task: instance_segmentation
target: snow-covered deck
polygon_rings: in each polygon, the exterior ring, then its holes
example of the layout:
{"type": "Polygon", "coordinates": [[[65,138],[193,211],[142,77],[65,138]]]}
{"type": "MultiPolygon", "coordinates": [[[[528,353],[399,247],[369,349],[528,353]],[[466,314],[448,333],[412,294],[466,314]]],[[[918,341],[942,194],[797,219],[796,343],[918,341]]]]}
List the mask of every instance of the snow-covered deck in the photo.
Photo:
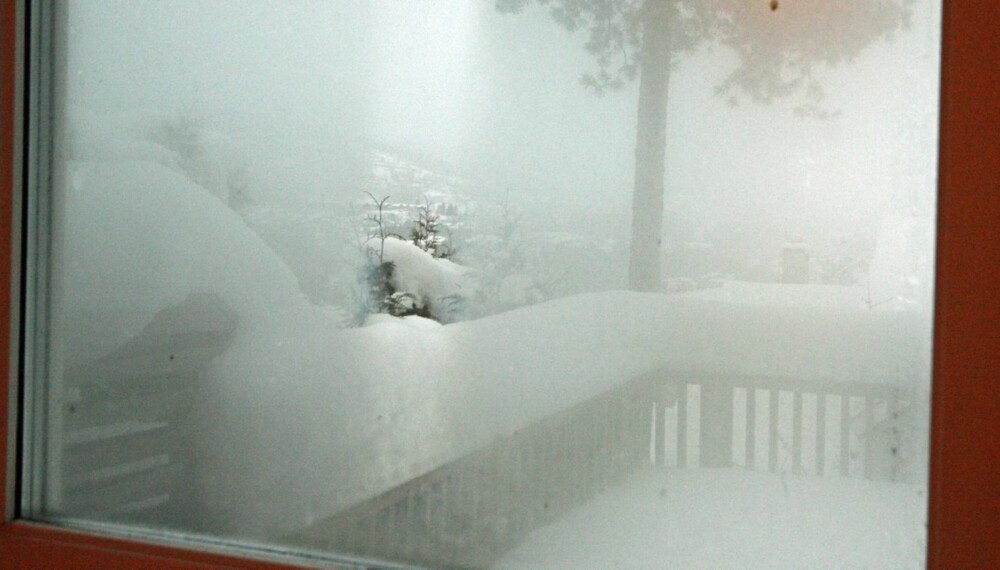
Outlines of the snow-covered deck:
{"type": "Polygon", "coordinates": [[[922,568],[925,550],[926,488],[918,485],[832,478],[803,478],[745,471],[739,468],[720,470],[654,470],[603,494],[551,524],[538,529],[494,564],[497,569],[603,569],[702,568],[721,569],[754,568],[922,568]]]}
{"type": "Polygon", "coordinates": [[[578,295],[449,326],[393,320],[361,329],[342,329],[340,311],[308,304],[288,269],[239,218],[178,173],[154,161],[108,164],[83,161],[67,165],[66,209],[84,213],[66,221],[65,266],[56,281],[68,285],[60,299],[65,322],[57,334],[67,367],[86,363],[123,347],[158,315],[195,294],[212,293],[237,317],[232,342],[204,371],[188,433],[198,434],[190,446],[198,464],[199,507],[214,530],[234,538],[269,542],[306,530],[566,412],[653,374],[790,379],[800,384],[865,383],[920,390],[929,384],[930,315],[888,303],[873,308],[860,288],[740,284],[695,294],[673,295],[611,291],[578,295]],[[161,212],[172,212],[170,228],[161,227],[161,212]],[[158,263],[135,266],[156,251],[158,263]]]}
{"type": "MultiPolygon", "coordinates": [[[[694,468],[697,473],[719,473],[702,467],[737,466],[753,478],[766,472],[784,485],[811,477],[831,483],[808,500],[853,501],[856,496],[839,492],[854,485],[847,477],[897,482],[904,486],[925,481],[925,443],[912,411],[920,409],[925,396],[895,386],[876,383],[820,383],[799,379],[740,376],[689,376],[663,371],[638,377],[623,386],[535,422],[503,438],[286,537],[294,545],[366,556],[384,556],[436,566],[478,567],[496,560],[543,524],[560,524],[557,519],[598,495],[647,473],[653,464],[694,468]]],[[[883,506],[894,512],[906,507],[890,498],[883,506]]],[[[724,497],[724,493],[703,490],[702,495],[724,497]]],[[[887,530],[900,530],[891,520],[887,530]]]]}

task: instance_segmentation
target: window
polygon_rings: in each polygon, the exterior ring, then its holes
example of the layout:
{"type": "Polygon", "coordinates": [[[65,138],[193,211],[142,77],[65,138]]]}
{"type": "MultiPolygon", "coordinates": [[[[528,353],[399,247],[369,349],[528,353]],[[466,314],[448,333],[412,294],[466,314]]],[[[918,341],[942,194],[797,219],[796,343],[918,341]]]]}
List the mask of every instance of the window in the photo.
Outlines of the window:
{"type": "MultiPolygon", "coordinates": [[[[949,172],[951,172],[948,168],[948,164],[946,161],[943,167],[945,175],[945,184],[943,192],[945,192],[943,196],[947,197],[947,176],[949,172]]],[[[10,533],[15,533],[15,537],[18,531],[16,525],[14,525],[14,530],[11,530],[11,526],[4,530],[9,534],[5,535],[9,537],[12,536],[10,533]]],[[[942,348],[942,338],[939,336],[938,341],[938,350],[940,351],[942,348]]],[[[939,311],[942,310],[942,302],[939,297],[939,311]]],[[[947,216],[948,212],[946,207],[943,211],[942,209],[943,215],[947,216]]],[[[939,366],[941,360],[940,356],[943,356],[947,357],[947,355],[942,355],[939,351],[939,366]]],[[[983,401],[984,402],[979,405],[986,405],[989,401],[988,399],[983,401]]],[[[944,133],[944,134],[947,138],[948,133],[947,127],[944,133]]],[[[946,199],[943,203],[947,207],[948,203],[946,199]]],[[[948,225],[944,225],[941,229],[947,229],[948,225]]],[[[945,152],[947,153],[948,148],[949,147],[945,146],[945,152]]],[[[216,320],[224,321],[225,319],[220,318],[216,320]]],[[[985,542],[983,544],[984,546],[988,544],[989,543],[985,542]]],[[[947,343],[947,338],[945,338],[944,342],[947,343]]],[[[947,289],[945,289],[945,293],[947,296],[947,289]]],[[[946,138],[945,139],[947,145],[947,143],[948,139],[946,138]]],[[[940,368],[937,370],[939,370],[938,374],[940,374],[940,368]]],[[[948,307],[948,305],[944,305],[944,307],[948,307]]],[[[939,328],[939,335],[940,335],[941,334],[939,328]]],[[[944,251],[942,251],[942,253],[947,253],[944,251]]],[[[947,241],[943,242],[947,244],[947,241]]],[[[8,540],[13,540],[13,538],[12,538],[8,540]]],[[[947,117],[946,115],[946,120],[947,122],[947,117]]],[[[970,187],[975,187],[974,185],[970,187]]],[[[945,238],[947,237],[945,233],[945,238]]],[[[938,408],[939,410],[943,408],[938,408]]],[[[948,123],[946,122],[946,126],[948,123]]],[[[944,156],[948,156],[947,154],[944,156]]],[[[953,314],[955,313],[951,313],[949,314],[953,314]]],[[[974,343],[972,343],[973,345],[974,347],[974,343]]],[[[940,387],[940,383],[938,386],[940,387]]],[[[24,528],[23,526],[20,528],[24,528]]],[[[22,532],[26,532],[28,531],[24,531],[22,532]]],[[[947,82],[946,85],[948,85],[947,82]]],[[[946,93],[948,93],[947,90],[946,93]]],[[[794,257],[794,255],[791,256],[794,257]]],[[[944,282],[947,283],[947,281],[944,282]]],[[[947,299],[947,297],[944,298],[947,299]]],[[[947,362],[947,360],[944,361],[947,362]]],[[[950,35],[949,38],[951,37],[950,35]]],[[[940,320],[939,323],[941,322],[940,320]]]]}

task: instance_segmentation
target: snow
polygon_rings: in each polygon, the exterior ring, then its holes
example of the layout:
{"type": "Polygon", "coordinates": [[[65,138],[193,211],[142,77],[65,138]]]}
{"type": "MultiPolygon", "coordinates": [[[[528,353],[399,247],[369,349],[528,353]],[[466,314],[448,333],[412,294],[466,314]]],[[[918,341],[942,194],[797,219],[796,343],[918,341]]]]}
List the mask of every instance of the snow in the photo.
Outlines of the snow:
{"type": "MultiPolygon", "coordinates": [[[[713,288],[696,291],[686,294],[688,298],[719,302],[729,305],[750,306],[765,308],[795,308],[821,311],[827,313],[863,313],[868,311],[866,288],[860,286],[856,287],[833,285],[755,283],[736,281],[726,281],[721,288],[713,288]]],[[[879,312],[890,310],[888,306],[879,306],[873,310],[879,312]]]]}
{"type": "Polygon", "coordinates": [[[72,108],[72,118],[65,142],[65,153],[74,160],[98,161],[146,161],[158,163],[176,169],[181,160],[179,154],[158,143],[143,139],[140,133],[141,129],[134,117],[99,115],[82,108],[72,108]]]}
{"type": "MultiPolygon", "coordinates": [[[[67,366],[107,354],[139,332],[161,310],[179,304],[193,292],[215,292],[239,317],[234,341],[205,374],[194,421],[200,499],[209,505],[212,521],[195,520],[228,537],[268,540],[294,532],[508,435],[540,419],[650,372],[796,377],[814,381],[867,381],[925,388],[929,384],[930,320],[924,313],[900,310],[872,310],[858,302],[859,289],[730,284],[710,292],[670,295],[615,291],[566,297],[477,320],[436,327],[425,320],[378,317],[359,329],[341,329],[342,312],[309,304],[286,265],[230,209],[180,171],[142,154],[115,154],[109,145],[100,157],[69,162],[53,220],[57,274],[54,278],[53,360],[67,366]]],[[[435,259],[404,241],[386,241],[386,258],[396,263],[397,287],[432,299],[461,290],[464,269],[446,260],[435,259]]]]}
{"type": "Polygon", "coordinates": [[[859,380],[907,383],[925,381],[926,370],[913,365],[927,345],[919,323],[888,312],[862,312],[848,316],[802,311],[728,307],[722,304],[660,295],[616,292],[570,297],[478,320],[422,330],[386,319],[363,329],[331,333],[315,318],[255,332],[252,340],[227,352],[213,374],[218,396],[206,404],[212,424],[206,434],[204,458],[212,475],[204,484],[224,510],[219,514],[229,532],[252,537],[279,536],[305,526],[435,468],[543,418],[647,372],[662,369],[710,374],[763,374],[796,376],[818,380],[859,380]]]}
{"type": "Polygon", "coordinates": [[[541,294],[535,285],[535,281],[531,276],[523,273],[516,273],[504,277],[501,281],[497,295],[501,306],[510,308],[523,306],[535,303],[541,301],[541,294]]]}
{"type": "Polygon", "coordinates": [[[237,215],[204,190],[179,173],[157,162],[125,160],[118,162],[70,162],[66,164],[67,190],[53,220],[60,243],[61,271],[53,276],[53,285],[61,294],[65,325],[61,346],[65,346],[67,363],[71,365],[109,353],[136,334],[161,310],[180,304],[193,292],[215,292],[245,319],[264,324],[275,316],[270,308],[305,309],[294,277],[281,260],[259,240],[237,215]]]}
{"type": "Polygon", "coordinates": [[[444,325],[434,320],[414,315],[410,315],[402,317],[396,317],[381,313],[368,315],[364,324],[365,327],[370,327],[377,326],[389,328],[402,326],[418,330],[430,330],[438,328],[444,325]]]}
{"type": "Polygon", "coordinates": [[[887,217],[881,225],[869,279],[872,302],[913,309],[932,307],[933,283],[934,218],[928,217],[894,215],[887,217]]]}
{"type": "Polygon", "coordinates": [[[494,564],[497,569],[676,568],[736,569],[749,568],[920,568],[924,567],[926,489],[920,486],[839,479],[781,478],[768,474],[731,470],[657,470],[605,493],[528,536],[521,544],[494,564]]]}
{"type": "MultiPolygon", "coordinates": [[[[425,304],[435,305],[445,298],[461,293],[464,288],[463,277],[466,271],[463,267],[446,259],[436,258],[410,242],[391,237],[382,242],[384,260],[392,262],[395,267],[392,275],[391,282],[396,291],[411,293],[417,298],[421,307],[425,304]]],[[[379,242],[368,243],[370,247],[377,251],[379,247],[379,242]]]]}

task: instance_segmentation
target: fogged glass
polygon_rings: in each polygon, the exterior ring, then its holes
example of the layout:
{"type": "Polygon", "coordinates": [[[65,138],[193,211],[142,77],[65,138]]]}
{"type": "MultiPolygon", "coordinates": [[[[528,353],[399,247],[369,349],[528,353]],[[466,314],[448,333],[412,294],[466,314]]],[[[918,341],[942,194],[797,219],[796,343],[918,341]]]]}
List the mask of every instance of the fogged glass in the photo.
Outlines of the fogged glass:
{"type": "Polygon", "coordinates": [[[35,303],[43,308],[35,385],[31,517],[77,525],[110,524],[214,537],[248,546],[284,547],[339,558],[435,566],[558,567],[921,567],[924,555],[940,2],[935,0],[832,3],[820,0],[459,2],[360,0],[333,2],[66,2],[55,9],[52,187],[41,188],[46,276],[35,303]]]}

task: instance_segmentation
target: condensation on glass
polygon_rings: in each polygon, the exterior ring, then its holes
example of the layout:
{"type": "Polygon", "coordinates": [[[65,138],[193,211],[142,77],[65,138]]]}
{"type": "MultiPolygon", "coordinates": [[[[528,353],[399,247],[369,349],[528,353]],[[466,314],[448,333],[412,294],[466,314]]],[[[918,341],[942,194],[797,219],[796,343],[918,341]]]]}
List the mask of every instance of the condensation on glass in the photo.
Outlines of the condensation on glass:
{"type": "Polygon", "coordinates": [[[340,559],[461,567],[921,567],[924,559],[935,195],[940,1],[879,0],[842,6],[819,0],[659,2],[633,0],[452,2],[359,0],[334,2],[60,2],[51,12],[49,103],[51,162],[34,193],[36,266],[33,308],[27,515],[63,524],[216,538],[251,549],[280,547],[340,559]]]}

